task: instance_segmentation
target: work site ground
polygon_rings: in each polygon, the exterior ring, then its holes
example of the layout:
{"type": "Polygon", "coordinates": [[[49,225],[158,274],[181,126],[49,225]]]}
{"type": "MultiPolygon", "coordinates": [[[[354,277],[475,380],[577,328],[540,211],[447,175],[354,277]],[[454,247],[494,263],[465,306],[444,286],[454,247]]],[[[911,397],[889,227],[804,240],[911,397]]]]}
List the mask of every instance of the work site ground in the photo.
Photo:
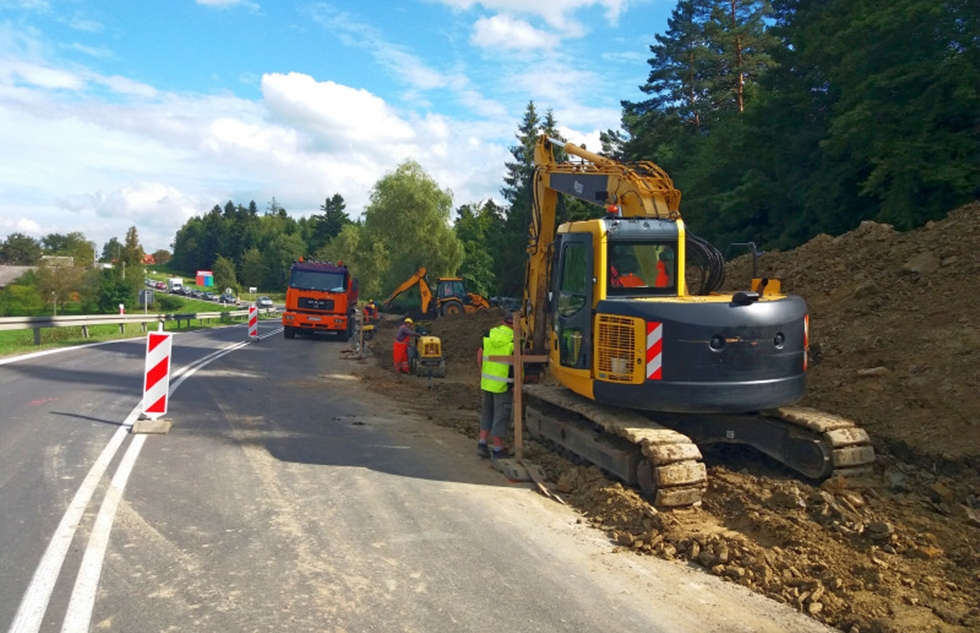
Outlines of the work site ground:
{"type": "MultiPolygon", "coordinates": [[[[659,512],[635,491],[607,479],[595,468],[570,462],[525,437],[524,456],[542,467],[562,499],[609,536],[611,549],[626,555],[650,555],[692,564],[786,604],[842,631],[888,633],[923,631],[948,633],[980,630],[980,367],[976,360],[980,346],[980,202],[953,211],[946,219],[905,234],[871,221],[840,237],[819,236],[793,251],[764,253],[758,261],[757,274],[780,279],[784,290],[805,297],[811,318],[809,387],[802,405],[849,417],[870,434],[877,456],[873,475],[861,481],[806,481],[759,452],[743,447],[702,448],[710,485],[699,508],[659,512]]],[[[395,374],[390,349],[399,322],[394,316],[381,322],[365,356],[350,366],[370,388],[398,403],[399,408],[467,435],[476,444],[481,399],[476,354],[483,332],[499,322],[502,313],[496,310],[438,318],[429,329],[442,340],[448,375],[440,379],[395,374]]],[[[726,289],[746,288],[753,269],[748,255],[728,265],[726,289]]]]}

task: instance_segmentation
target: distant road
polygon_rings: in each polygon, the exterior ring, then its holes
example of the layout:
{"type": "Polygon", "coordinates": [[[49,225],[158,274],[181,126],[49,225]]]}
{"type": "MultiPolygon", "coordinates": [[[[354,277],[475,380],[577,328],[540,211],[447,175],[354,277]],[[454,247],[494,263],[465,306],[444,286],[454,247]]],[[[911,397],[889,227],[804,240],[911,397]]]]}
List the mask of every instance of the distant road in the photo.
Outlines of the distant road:
{"type": "Polygon", "coordinates": [[[348,362],[337,353],[347,345],[331,339],[283,339],[278,322],[260,321],[261,342],[244,345],[245,325],[174,334],[174,372],[187,372],[170,399],[171,433],[161,436],[134,435],[125,431],[141,396],[144,340],[115,342],[0,364],[0,630],[23,631],[506,631],[828,631],[801,615],[695,570],[649,558],[614,554],[603,535],[578,523],[575,513],[507,480],[476,458],[470,441],[455,432],[406,415],[352,379],[348,362]]]}

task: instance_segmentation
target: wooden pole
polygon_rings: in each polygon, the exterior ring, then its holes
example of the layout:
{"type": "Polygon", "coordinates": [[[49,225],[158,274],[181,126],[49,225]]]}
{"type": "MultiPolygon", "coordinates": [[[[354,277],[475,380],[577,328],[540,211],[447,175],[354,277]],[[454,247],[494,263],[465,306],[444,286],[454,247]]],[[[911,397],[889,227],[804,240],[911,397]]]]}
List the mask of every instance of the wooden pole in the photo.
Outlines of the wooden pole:
{"type": "Polygon", "coordinates": [[[513,416],[514,430],[514,443],[515,457],[521,460],[523,447],[523,403],[522,390],[525,362],[539,364],[548,363],[549,357],[545,355],[538,355],[522,356],[521,341],[515,338],[514,353],[509,356],[487,355],[483,359],[495,362],[512,364],[514,368],[513,416]]]}
{"type": "Polygon", "coordinates": [[[522,459],[523,441],[522,393],[523,375],[523,362],[521,358],[521,342],[518,338],[514,345],[513,367],[514,373],[513,413],[514,423],[515,451],[515,456],[518,460],[522,459]]]}

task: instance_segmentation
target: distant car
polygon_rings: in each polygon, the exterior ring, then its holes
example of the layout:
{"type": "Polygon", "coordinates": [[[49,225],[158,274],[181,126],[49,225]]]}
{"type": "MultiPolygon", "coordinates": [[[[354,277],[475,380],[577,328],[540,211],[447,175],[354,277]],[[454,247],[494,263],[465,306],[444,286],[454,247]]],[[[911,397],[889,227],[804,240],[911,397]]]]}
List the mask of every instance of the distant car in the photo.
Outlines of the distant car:
{"type": "Polygon", "coordinates": [[[233,295],[226,294],[222,294],[218,299],[220,303],[239,306],[240,302],[239,298],[233,295]]]}
{"type": "Polygon", "coordinates": [[[259,296],[255,303],[258,308],[273,308],[274,306],[273,301],[267,296],[259,296]]]}
{"type": "Polygon", "coordinates": [[[208,301],[212,301],[216,299],[216,297],[215,293],[209,291],[207,292],[203,292],[201,298],[208,301]]]}

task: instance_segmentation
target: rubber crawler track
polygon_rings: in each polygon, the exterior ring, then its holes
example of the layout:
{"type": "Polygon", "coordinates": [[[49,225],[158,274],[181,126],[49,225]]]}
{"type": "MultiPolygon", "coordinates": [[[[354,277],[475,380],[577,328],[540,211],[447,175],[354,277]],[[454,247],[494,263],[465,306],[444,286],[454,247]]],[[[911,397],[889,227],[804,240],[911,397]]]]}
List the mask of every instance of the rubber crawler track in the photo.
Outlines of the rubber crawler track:
{"type": "MultiPolygon", "coordinates": [[[[526,385],[523,391],[530,405],[536,400],[580,416],[599,429],[622,438],[639,447],[646,462],[638,468],[641,488],[658,507],[680,507],[698,504],[707,486],[707,475],[698,446],[686,435],[653,421],[642,412],[601,405],[559,386],[526,385]]],[[[813,436],[829,455],[831,461],[826,477],[860,477],[869,474],[875,457],[868,434],[846,418],[809,408],[792,406],[763,412],[759,414],[799,428],[813,436]]]]}
{"type": "Polygon", "coordinates": [[[679,507],[693,505],[700,502],[703,493],[707,487],[707,475],[700,450],[687,436],[659,424],[634,411],[597,404],[562,387],[535,385],[528,385],[523,388],[525,396],[580,415],[606,432],[621,437],[638,446],[649,465],[648,480],[644,492],[651,496],[655,505],[662,507],[679,507]]]}
{"type": "Polygon", "coordinates": [[[869,474],[875,458],[875,453],[868,434],[849,419],[810,408],[793,406],[764,412],[765,414],[819,435],[831,450],[832,470],[828,477],[860,477],[869,474]]]}

